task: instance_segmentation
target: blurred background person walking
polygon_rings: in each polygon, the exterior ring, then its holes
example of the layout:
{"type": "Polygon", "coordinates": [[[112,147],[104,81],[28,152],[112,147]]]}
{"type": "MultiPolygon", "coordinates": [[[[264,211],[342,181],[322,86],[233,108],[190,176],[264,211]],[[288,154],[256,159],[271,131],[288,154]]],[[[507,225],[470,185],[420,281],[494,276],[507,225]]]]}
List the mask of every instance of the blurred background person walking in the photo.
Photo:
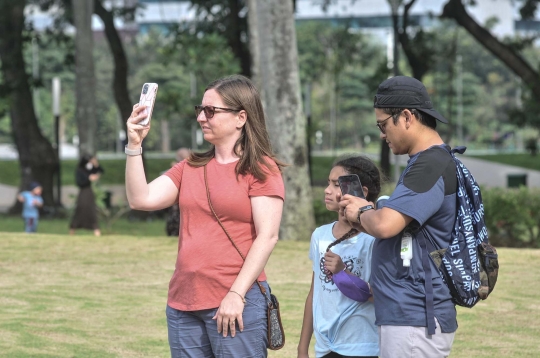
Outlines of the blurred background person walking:
{"type": "Polygon", "coordinates": [[[97,207],[95,201],[95,196],[92,187],[92,182],[99,180],[100,176],[104,172],[97,159],[95,156],[85,155],[81,158],[75,173],[76,183],[80,190],[77,199],[75,211],[71,221],[69,233],[72,235],[75,233],[75,229],[84,229],[93,230],[95,236],[100,236],[101,232],[99,228],[97,213],[97,207]]]}

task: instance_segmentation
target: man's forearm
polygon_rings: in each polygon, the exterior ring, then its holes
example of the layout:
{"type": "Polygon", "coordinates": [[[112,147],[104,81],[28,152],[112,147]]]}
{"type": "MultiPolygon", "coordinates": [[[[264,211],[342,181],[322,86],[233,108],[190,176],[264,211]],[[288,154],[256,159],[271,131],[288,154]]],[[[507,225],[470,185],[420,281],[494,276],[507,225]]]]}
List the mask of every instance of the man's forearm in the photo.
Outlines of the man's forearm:
{"type": "Polygon", "coordinates": [[[381,239],[391,238],[400,233],[408,224],[412,219],[392,209],[386,208],[378,210],[370,210],[365,212],[360,215],[361,224],[365,231],[372,236],[381,239]]]}

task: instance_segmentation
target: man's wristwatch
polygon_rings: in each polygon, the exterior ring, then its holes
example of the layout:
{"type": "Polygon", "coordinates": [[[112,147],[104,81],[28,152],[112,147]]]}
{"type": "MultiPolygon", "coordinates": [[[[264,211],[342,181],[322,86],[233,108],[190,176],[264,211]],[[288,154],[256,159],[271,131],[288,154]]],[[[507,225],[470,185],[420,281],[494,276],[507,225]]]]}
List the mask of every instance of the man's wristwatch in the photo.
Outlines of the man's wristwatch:
{"type": "Polygon", "coordinates": [[[370,204],[359,208],[357,216],[357,222],[360,223],[361,223],[360,219],[360,215],[366,211],[375,209],[374,208],[373,205],[370,204]]]}
{"type": "Polygon", "coordinates": [[[125,154],[129,155],[130,156],[137,156],[142,154],[142,147],[138,147],[140,148],[134,150],[130,149],[129,150],[127,146],[125,148],[125,154]]]}

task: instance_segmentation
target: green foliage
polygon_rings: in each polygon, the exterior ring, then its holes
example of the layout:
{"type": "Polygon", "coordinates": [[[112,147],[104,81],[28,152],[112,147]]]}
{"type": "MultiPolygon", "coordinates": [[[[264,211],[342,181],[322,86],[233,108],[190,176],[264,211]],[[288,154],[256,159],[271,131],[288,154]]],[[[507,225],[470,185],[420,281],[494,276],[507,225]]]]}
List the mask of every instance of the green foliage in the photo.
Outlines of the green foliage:
{"type": "Polygon", "coordinates": [[[490,241],[494,246],[505,247],[527,247],[540,248],[540,189],[529,189],[525,187],[521,187],[518,189],[505,189],[495,188],[482,190],[483,199],[485,211],[485,217],[490,241]]]}
{"type": "Polygon", "coordinates": [[[524,0],[519,10],[521,16],[523,20],[533,19],[535,15],[538,5],[538,0],[524,0]]]}
{"type": "Polygon", "coordinates": [[[525,146],[526,150],[533,156],[537,156],[536,155],[538,151],[538,140],[535,138],[528,138],[526,141],[525,146]]]}
{"type": "Polygon", "coordinates": [[[199,38],[194,34],[178,30],[166,36],[152,31],[145,37],[141,38],[136,48],[137,52],[145,51],[136,55],[141,64],[131,78],[132,92],[139,93],[143,82],[155,82],[160,84],[153,116],[154,126],[145,140],[145,147],[154,150],[161,150],[162,137],[159,126],[161,120],[167,120],[169,127],[169,135],[171,139],[171,148],[191,147],[192,127],[196,122],[194,111],[194,105],[199,104],[205,87],[212,81],[220,77],[240,72],[239,65],[222,37],[216,34],[212,34],[199,38]],[[195,79],[195,94],[191,89],[191,74],[195,79]],[[148,52],[152,53],[148,59],[143,55],[148,52]]]}
{"type": "Polygon", "coordinates": [[[18,186],[20,179],[19,161],[3,160],[0,163],[0,183],[7,185],[18,186]]]}
{"type": "Polygon", "coordinates": [[[330,156],[326,157],[320,156],[312,156],[311,161],[311,165],[312,165],[311,169],[312,181],[314,185],[319,186],[323,186],[323,187],[327,185],[328,177],[333,163],[336,158],[335,156],[330,156]]]}
{"type": "MultiPolygon", "coordinates": [[[[456,80],[461,74],[463,85],[462,99],[463,107],[463,127],[466,143],[474,142],[483,147],[495,145],[500,133],[512,132],[515,128],[509,120],[508,109],[515,105],[516,83],[514,75],[502,62],[478,44],[476,40],[463,29],[455,26],[454,22],[444,21],[439,26],[427,31],[434,34],[436,40],[433,46],[433,50],[436,54],[436,66],[425,76],[424,81],[436,109],[444,115],[451,123],[447,126],[437,126],[439,130],[447,140],[454,136],[457,121],[458,109],[456,86],[456,80]],[[457,54],[462,57],[461,73],[457,66],[456,59],[457,54]]],[[[461,145],[465,143],[456,143],[461,145]]]]}
{"type": "Polygon", "coordinates": [[[338,218],[338,213],[328,210],[324,202],[324,187],[313,187],[313,206],[315,218],[316,225],[317,227],[323,225],[336,221],[338,218]]]}
{"type": "Polygon", "coordinates": [[[361,148],[367,144],[364,140],[366,136],[374,139],[378,136],[375,126],[368,125],[372,120],[372,102],[373,94],[382,76],[386,77],[387,73],[381,73],[381,64],[386,62],[383,45],[376,43],[366,35],[350,29],[347,24],[337,26],[323,21],[308,21],[297,24],[297,39],[299,55],[299,63],[301,82],[312,84],[312,123],[308,133],[312,141],[317,130],[323,132],[323,141],[321,145],[312,144],[313,149],[328,149],[357,147],[361,148]],[[335,123],[329,123],[328,118],[335,118],[335,123]]]}
{"type": "MultiPolygon", "coordinates": [[[[222,76],[238,73],[240,69],[238,62],[228,47],[226,41],[219,34],[212,34],[199,38],[197,34],[186,32],[179,32],[166,36],[156,31],[151,31],[147,34],[138,36],[134,41],[125,40],[123,44],[130,64],[129,79],[129,92],[134,103],[138,100],[143,82],[157,82],[160,86],[153,118],[154,126],[145,143],[146,150],[161,150],[160,119],[166,119],[169,123],[169,135],[171,139],[171,148],[191,147],[191,128],[195,120],[193,106],[199,103],[204,87],[211,81],[222,76]],[[192,99],[190,88],[190,72],[194,72],[198,85],[198,90],[192,99]]],[[[42,132],[49,141],[54,142],[54,119],[51,109],[52,98],[51,94],[53,77],[60,77],[62,86],[61,105],[61,120],[66,142],[72,143],[77,134],[77,127],[75,115],[75,76],[72,62],[65,59],[73,56],[73,48],[72,37],[50,31],[36,36],[39,53],[39,79],[35,82],[36,88],[35,109],[42,132]]],[[[127,119],[120,118],[114,97],[112,86],[114,63],[108,44],[105,39],[96,39],[94,45],[95,74],[96,78],[97,147],[99,151],[112,151],[116,149],[121,123],[127,119]]],[[[6,101],[0,98],[0,143],[8,143],[12,142],[6,101]]],[[[27,72],[31,73],[32,49],[28,44],[25,49],[27,72]]]]}

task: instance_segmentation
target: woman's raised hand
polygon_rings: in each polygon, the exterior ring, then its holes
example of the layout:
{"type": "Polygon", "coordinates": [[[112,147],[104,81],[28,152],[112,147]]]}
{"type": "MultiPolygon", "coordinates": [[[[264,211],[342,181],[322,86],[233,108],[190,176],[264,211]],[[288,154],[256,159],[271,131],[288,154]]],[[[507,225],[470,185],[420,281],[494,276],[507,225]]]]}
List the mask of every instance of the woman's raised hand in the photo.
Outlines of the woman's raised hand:
{"type": "Polygon", "coordinates": [[[150,123],[147,125],[143,125],[137,124],[147,116],[141,112],[146,108],[143,106],[139,106],[139,104],[135,104],[133,107],[133,111],[127,121],[127,128],[128,148],[133,149],[140,147],[143,140],[147,135],[150,128],[150,123]]]}

